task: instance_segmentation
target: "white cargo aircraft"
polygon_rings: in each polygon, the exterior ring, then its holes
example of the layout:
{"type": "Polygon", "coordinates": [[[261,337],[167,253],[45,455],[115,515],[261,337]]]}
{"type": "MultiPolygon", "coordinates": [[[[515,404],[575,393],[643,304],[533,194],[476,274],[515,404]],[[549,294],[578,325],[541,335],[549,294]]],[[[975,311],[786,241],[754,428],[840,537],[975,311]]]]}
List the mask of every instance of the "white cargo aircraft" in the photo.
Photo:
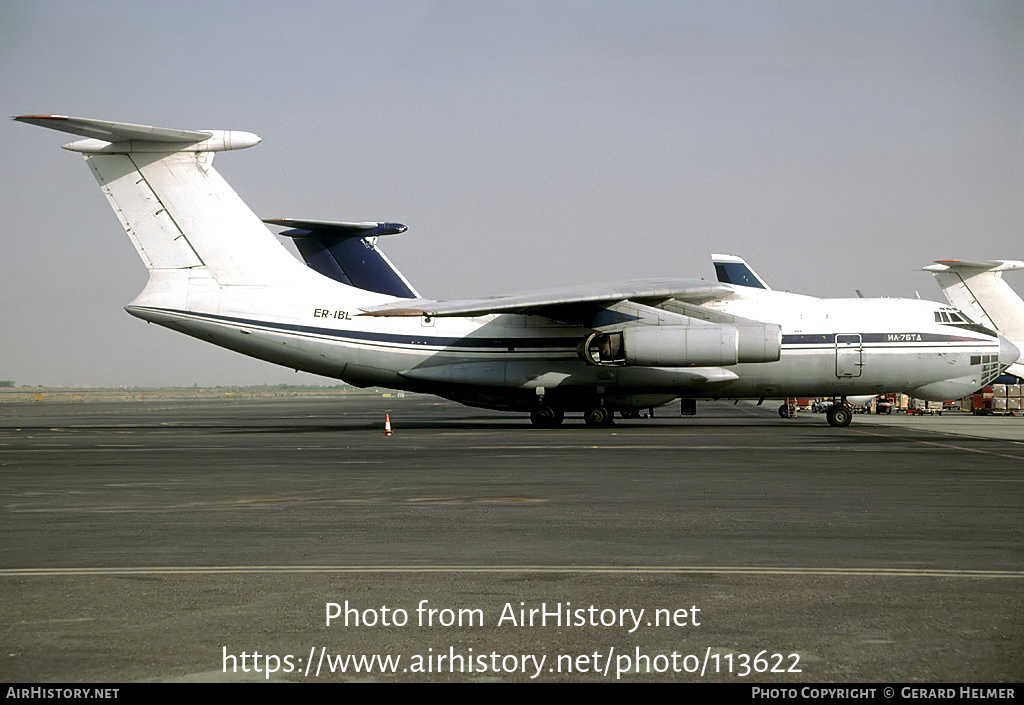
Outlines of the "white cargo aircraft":
{"type": "MultiPolygon", "coordinates": [[[[557,426],[567,411],[582,411],[588,426],[609,426],[615,411],[629,412],[681,399],[689,407],[698,399],[848,396],[901,391],[921,399],[944,400],[965,396],[993,379],[1020,354],[1012,343],[947,306],[919,300],[879,299],[822,299],[770,290],[738,257],[715,256],[720,282],[697,279],[641,280],[600,286],[564,287],[516,295],[454,301],[424,300],[376,248],[377,236],[405,231],[400,224],[273,220],[268,223],[288,226],[306,263],[294,259],[212,167],[214,152],[252,147],[261,140],[247,131],[179,130],[53,115],[27,115],[14,119],[87,138],[64,146],[83,155],[150,273],[146,287],[126,308],[131,315],[254,357],[355,384],[431,393],[472,406],[526,412],[538,427],[557,426]]],[[[849,405],[836,403],[827,417],[832,426],[847,426],[852,418],[849,405]]]]}
{"type": "MultiPolygon", "coordinates": [[[[948,302],[954,307],[966,313],[980,323],[999,332],[1019,348],[1024,348],[1024,301],[1002,278],[1002,272],[1024,269],[1024,261],[1006,260],[980,261],[940,260],[922,269],[933,273],[948,302]]],[[[1009,366],[1005,372],[1018,377],[1024,377],[1024,363],[1018,360],[1009,366]]]]}

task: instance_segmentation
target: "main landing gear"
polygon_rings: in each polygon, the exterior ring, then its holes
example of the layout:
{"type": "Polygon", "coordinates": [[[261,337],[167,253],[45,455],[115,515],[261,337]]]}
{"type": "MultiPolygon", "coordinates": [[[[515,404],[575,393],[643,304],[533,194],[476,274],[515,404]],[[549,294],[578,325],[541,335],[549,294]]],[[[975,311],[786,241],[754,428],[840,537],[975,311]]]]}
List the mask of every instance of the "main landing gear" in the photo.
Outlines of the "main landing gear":
{"type": "MultiPolygon", "coordinates": [[[[530,417],[533,427],[542,428],[554,428],[560,426],[564,420],[564,411],[543,404],[531,410],[530,417]]],[[[606,428],[612,426],[614,417],[612,412],[602,405],[597,405],[587,410],[584,415],[584,420],[587,426],[594,428],[606,428]]]]}
{"type": "Polygon", "coordinates": [[[613,414],[607,408],[599,404],[585,411],[584,420],[587,426],[594,428],[604,428],[609,427],[613,424],[614,418],[613,414]]]}
{"type": "Polygon", "coordinates": [[[840,401],[835,403],[830,407],[826,413],[826,418],[830,426],[840,428],[849,426],[853,418],[853,410],[845,398],[840,401]]]}
{"type": "MultiPolygon", "coordinates": [[[[564,411],[559,408],[550,406],[545,399],[545,389],[541,387],[536,387],[536,405],[531,412],[530,416],[532,424],[539,428],[553,428],[562,424],[564,419],[564,411]]],[[[603,404],[603,400],[598,396],[593,406],[586,410],[584,419],[587,426],[595,428],[603,428],[612,426],[614,417],[612,412],[603,404]]],[[[599,393],[603,395],[603,388],[599,388],[599,393]]]]}
{"type": "Polygon", "coordinates": [[[542,405],[532,410],[530,416],[533,426],[541,428],[553,428],[558,426],[564,421],[564,412],[546,405],[542,405]]]}

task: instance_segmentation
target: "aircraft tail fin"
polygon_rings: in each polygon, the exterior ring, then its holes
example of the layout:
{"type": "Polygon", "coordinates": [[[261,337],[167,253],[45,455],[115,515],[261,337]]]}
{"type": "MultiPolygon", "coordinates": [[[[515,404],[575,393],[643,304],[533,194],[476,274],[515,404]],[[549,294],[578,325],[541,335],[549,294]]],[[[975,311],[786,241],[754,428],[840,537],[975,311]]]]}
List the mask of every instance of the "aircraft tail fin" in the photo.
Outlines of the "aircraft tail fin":
{"type": "MultiPolygon", "coordinates": [[[[950,304],[980,323],[997,330],[1020,349],[1024,350],[1024,301],[1002,278],[1002,272],[1024,269],[1024,261],[1000,260],[984,261],[940,260],[922,269],[932,272],[945,297],[950,304]]],[[[1024,366],[1019,363],[1010,367],[1010,373],[1020,376],[1024,373],[1024,366]]]]}
{"type": "Polygon", "coordinates": [[[732,255],[720,254],[712,254],[712,260],[715,267],[718,281],[724,283],[767,290],[771,290],[770,286],[740,257],[732,255]]]}
{"type": "Polygon", "coordinates": [[[278,234],[293,238],[297,248],[308,266],[323,275],[340,282],[361,289],[401,298],[416,299],[421,297],[408,281],[376,245],[377,237],[405,232],[408,227],[400,223],[374,222],[348,223],[344,222],[285,219],[264,219],[264,223],[291,228],[278,234]]]}
{"type": "Polygon", "coordinates": [[[211,165],[216,152],[254,147],[261,139],[249,132],[212,130],[190,131],[55,115],[26,115],[15,120],[85,137],[63,147],[83,154],[109,202],[153,279],[187,281],[181,270],[188,270],[194,279],[201,271],[208,282],[211,276],[219,286],[286,284],[309,276],[309,270],[288,253],[281,244],[211,165]]]}

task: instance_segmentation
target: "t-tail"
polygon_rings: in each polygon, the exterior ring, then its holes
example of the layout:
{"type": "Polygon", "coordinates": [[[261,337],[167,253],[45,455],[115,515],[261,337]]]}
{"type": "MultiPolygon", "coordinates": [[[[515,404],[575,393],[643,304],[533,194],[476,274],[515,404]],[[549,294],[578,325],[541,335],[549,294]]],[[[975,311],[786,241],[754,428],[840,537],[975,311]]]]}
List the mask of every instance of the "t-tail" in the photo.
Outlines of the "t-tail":
{"type": "MultiPolygon", "coordinates": [[[[131,314],[152,320],[147,311],[203,311],[214,314],[258,308],[271,316],[288,316],[282,294],[289,290],[317,291],[327,284],[337,286],[294,258],[213,167],[215,152],[251,148],[262,140],[250,132],[213,130],[180,130],[56,115],[26,115],[13,119],[87,138],[64,145],[67,150],[82,153],[151,276],[145,290],[126,308],[131,314]],[[274,297],[263,296],[273,288],[274,297]]],[[[345,290],[350,298],[365,303],[412,295],[412,287],[391,285],[384,293],[377,287],[365,292],[351,281],[338,280],[353,287],[345,290]]],[[[388,265],[386,274],[393,280],[404,282],[388,265]]],[[[331,289],[334,298],[341,292],[331,289]]]]}
{"type": "MultiPolygon", "coordinates": [[[[996,330],[1020,349],[1024,351],[1024,301],[1002,278],[1002,272],[1024,269],[1024,261],[1000,260],[984,261],[940,260],[922,269],[933,273],[945,297],[950,304],[978,322],[996,330]]],[[[1019,360],[1007,369],[1007,373],[1024,378],[1024,364],[1019,360]]]]}
{"type": "Polygon", "coordinates": [[[215,153],[255,146],[261,139],[249,132],[209,130],[191,131],[53,115],[27,115],[15,120],[85,137],[63,147],[82,154],[150,274],[144,290],[124,308],[131,315],[242,353],[286,366],[336,378],[346,374],[348,358],[325,348],[316,331],[303,328],[303,321],[327,310],[347,320],[363,307],[386,304],[414,292],[400,276],[373,252],[374,227],[354,229],[364,236],[357,241],[369,257],[340,257],[350,279],[328,277],[293,257],[212,166],[215,153]],[[360,287],[357,282],[378,284],[386,278],[387,286],[360,287]],[[380,266],[359,269],[364,260],[380,266]]]}

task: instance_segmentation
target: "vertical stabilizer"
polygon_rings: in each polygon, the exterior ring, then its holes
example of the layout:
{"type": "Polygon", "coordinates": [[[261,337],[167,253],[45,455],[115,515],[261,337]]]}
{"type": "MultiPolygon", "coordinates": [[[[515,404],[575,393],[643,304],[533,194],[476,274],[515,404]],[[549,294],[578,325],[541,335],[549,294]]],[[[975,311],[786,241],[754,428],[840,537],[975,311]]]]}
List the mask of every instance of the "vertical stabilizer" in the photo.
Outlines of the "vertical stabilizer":
{"type": "Polygon", "coordinates": [[[125,230],[151,274],[167,279],[161,272],[205,268],[203,277],[212,277],[219,286],[261,286],[294,284],[309,277],[311,272],[292,257],[212,166],[214,153],[257,145],[261,138],[248,132],[211,130],[188,131],[53,115],[16,116],[16,120],[86,137],[63,148],[82,153],[125,230]]]}

